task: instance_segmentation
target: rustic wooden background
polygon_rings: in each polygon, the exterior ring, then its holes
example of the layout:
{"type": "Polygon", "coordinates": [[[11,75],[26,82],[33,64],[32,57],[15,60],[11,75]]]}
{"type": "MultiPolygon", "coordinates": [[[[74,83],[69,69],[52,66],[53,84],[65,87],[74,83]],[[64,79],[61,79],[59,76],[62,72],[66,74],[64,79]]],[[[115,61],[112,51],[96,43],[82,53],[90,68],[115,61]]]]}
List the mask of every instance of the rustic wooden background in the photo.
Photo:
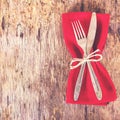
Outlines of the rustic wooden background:
{"type": "Polygon", "coordinates": [[[0,120],[120,120],[120,0],[55,0],[0,0],[0,120]],[[69,68],[69,64],[71,57],[66,48],[63,40],[61,24],[61,14],[64,12],[69,12],[71,11],[94,11],[104,13],[110,13],[111,17],[109,27],[109,33],[108,33],[106,46],[103,53],[103,58],[102,62],[108,71],[112,78],[116,88],[118,97],[116,101],[110,103],[106,106],[102,107],[102,106],[75,105],[67,104],[65,102],[65,93],[66,89],[67,79],[69,68]]]}

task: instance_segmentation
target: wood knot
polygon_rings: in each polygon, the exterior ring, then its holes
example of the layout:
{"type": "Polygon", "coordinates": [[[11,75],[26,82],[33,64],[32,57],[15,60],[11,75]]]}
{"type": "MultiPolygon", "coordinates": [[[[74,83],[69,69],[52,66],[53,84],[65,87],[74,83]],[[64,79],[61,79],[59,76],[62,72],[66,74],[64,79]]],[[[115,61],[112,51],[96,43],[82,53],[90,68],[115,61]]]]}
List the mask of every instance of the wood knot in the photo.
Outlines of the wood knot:
{"type": "Polygon", "coordinates": [[[18,24],[17,27],[16,32],[16,36],[20,36],[18,37],[23,38],[24,35],[22,26],[20,25],[22,24],[18,24]]]}
{"type": "Polygon", "coordinates": [[[39,43],[40,41],[40,28],[38,28],[37,39],[39,43]]]}
{"type": "Polygon", "coordinates": [[[120,34],[120,27],[118,27],[118,31],[117,29],[119,36],[120,34]]]}
{"type": "Polygon", "coordinates": [[[5,19],[3,15],[2,19],[2,23],[1,24],[2,30],[5,30],[5,19]]]}

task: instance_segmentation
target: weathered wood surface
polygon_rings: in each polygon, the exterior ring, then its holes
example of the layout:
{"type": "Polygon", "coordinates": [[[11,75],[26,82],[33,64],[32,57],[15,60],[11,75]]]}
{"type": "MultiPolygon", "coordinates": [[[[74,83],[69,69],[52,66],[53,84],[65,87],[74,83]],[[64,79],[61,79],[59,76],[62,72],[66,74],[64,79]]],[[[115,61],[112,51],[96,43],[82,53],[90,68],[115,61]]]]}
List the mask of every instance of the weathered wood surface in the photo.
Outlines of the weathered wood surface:
{"type": "Polygon", "coordinates": [[[52,0],[0,0],[0,120],[120,120],[120,1],[118,0],[52,0]],[[103,107],[99,106],[77,105],[71,105],[65,103],[65,93],[66,89],[67,79],[69,68],[69,63],[71,59],[70,55],[66,49],[63,39],[61,25],[61,14],[64,12],[68,12],[70,11],[94,11],[106,13],[110,13],[111,16],[106,46],[103,53],[103,58],[102,62],[110,74],[117,90],[117,100],[103,107]]]}

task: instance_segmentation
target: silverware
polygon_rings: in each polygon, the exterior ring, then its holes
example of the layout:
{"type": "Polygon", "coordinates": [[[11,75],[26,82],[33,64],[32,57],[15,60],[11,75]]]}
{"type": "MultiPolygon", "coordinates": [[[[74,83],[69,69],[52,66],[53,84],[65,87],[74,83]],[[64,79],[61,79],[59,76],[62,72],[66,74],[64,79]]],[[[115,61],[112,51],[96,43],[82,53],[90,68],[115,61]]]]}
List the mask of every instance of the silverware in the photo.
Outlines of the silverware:
{"type": "MultiPolygon", "coordinates": [[[[87,39],[83,29],[81,24],[79,20],[74,22],[72,22],[72,25],[76,40],[79,46],[83,49],[84,53],[84,54],[83,58],[87,57],[87,56],[90,52],[91,49],[94,42],[95,34],[96,34],[97,22],[96,17],[96,13],[93,12],[91,18],[88,34],[87,39]]],[[[81,89],[83,76],[86,63],[87,63],[90,73],[91,79],[95,93],[98,100],[101,100],[102,98],[102,92],[96,76],[92,67],[90,61],[88,61],[84,63],[81,66],[81,68],[79,72],[75,87],[74,94],[74,100],[76,101],[78,100],[81,89]]]]}
{"type": "MultiPolygon", "coordinates": [[[[94,13],[93,11],[90,24],[88,33],[87,38],[87,54],[89,54],[94,42],[95,37],[96,33],[97,25],[97,19],[95,11],[94,13]]],[[[87,64],[90,72],[91,79],[95,93],[98,100],[101,100],[102,98],[102,91],[99,83],[96,75],[90,62],[88,60],[87,64]]]]}

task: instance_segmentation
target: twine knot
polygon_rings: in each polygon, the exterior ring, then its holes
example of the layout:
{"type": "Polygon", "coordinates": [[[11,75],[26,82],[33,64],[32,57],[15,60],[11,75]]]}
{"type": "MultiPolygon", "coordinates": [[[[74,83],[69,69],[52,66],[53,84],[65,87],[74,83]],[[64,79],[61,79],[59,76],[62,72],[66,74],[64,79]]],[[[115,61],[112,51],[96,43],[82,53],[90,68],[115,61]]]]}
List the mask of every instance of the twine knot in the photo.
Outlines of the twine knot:
{"type": "Polygon", "coordinates": [[[74,69],[87,62],[97,62],[102,60],[102,55],[97,52],[101,51],[98,49],[88,55],[87,57],[81,58],[73,58],[71,62],[70,63],[70,69],[74,69]],[[74,62],[79,62],[75,65],[72,64],[74,63],[76,63],[74,62]],[[97,58],[92,58],[94,57],[99,57],[97,58]]]}

